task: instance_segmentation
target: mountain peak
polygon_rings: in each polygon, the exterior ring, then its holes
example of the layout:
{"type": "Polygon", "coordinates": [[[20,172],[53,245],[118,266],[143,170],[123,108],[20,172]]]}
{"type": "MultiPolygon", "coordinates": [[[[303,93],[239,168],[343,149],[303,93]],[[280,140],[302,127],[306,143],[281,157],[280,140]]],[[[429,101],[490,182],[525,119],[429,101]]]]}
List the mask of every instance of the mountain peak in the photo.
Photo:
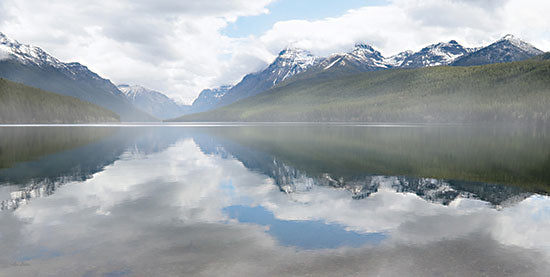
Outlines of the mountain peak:
{"type": "Polygon", "coordinates": [[[356,60],[364,62],[372,61],[374,60],[379,62],[377,63],[382,63],[383,58],[382,54],[369,45],[364,43],[356,43],[355,46],[354,50],[350,53],[348,54],[350,55],[356,59],[356,60]]]}
{"type": "Polygon", "coordinates": [[[508,42],[519,47],[527,45],[530,45],[519,38],[511,34],[507,34],[496,42],[496,43],[501,42],[508,42]]]}
{"type": "Polygon", "coordinates": [[[288,47],[279,52],[278,57],[278,58],[285,59],[295,60],[298,59],[298,60],[303,59],[309,59],[314,56],[312,53],[307,50],[299,48],[292,47],[288,47]]]}
{"type": "Polygon", "coordinates": [[[331,68],[345,68],[349,70],[370,71],[388,68],[389,67],[381,53],[376,50],[371,46],[365,43],[356,43],[354,48],[351,52],[334,54],[323,60],[321,63],[323,70],[327,70],[331,68]]]}
{"type": "Polygon", "coordinates": [[[16,40],[10,38],[4,34],[0,32],[0,51],[5,52],[5,54],[8,54],[8,57],[16,59],[23,63],[28,64],[28,63],[37,65],[41,66],[44,65],[48,65],[59,68],[67,66],[54,57],[50,55],[40,48],[38,47],[20,43],[16,40]]]}
{"type": "Polygon", "coordinates": [[[355,49],[366,49],[371,51],[375,51],[369,44],[363,43],[356,43],[355,45],[355,49]]]}
{"type": "Polygon", "coordinates": [[[532,45],[511,34],[506,35],[496,42],[494,44],[510,43],[512,45],[530,54],[531,55],[537,55],[542,53],[543,52],[532,45]]]}
{"type": "Polygon", "coordinates": [[[460,45],[456,40],[452,40],[448,42],[441,42],[429,45],[423,48],[418,52],[408,55],[402,62],[401,66],[408,68],[413,68],[434,66],[447,65],[453,62],[459,58],[469,53],[469,50],[460,45]]]}
{"type": "Polygon", "coordinates": [[[476,51],[472,51],[467,55],[453,62],[453,65],[464,66],[481,65],[493,63],[511,62],[524,60],[543,53],[542,51],[514,36],[510,34],[507,34],[499,40],[491,44],[476,51]]]}
{"type": "Polygon", "coordinates": [[[448,47],[463,47],[455,40],[451,40],[448,42],[441,42],[429,45],[423,49],[430,49],[448,47]]]}
{"type": "Polygon", "coordinates": [[[273,84],[277,84],[279,82],[284,80],[289,77],[304,71],[308,68],[318,63],[319,58],[315,56],[307,50],[299,48],[291,47],[287,47],[280,52],[278,56],[272,64],[266,69],[269,74],[272,74],[273,79],[273,84]]]}
{"type": "Polygon", "coordinates": [[[508,34],[506,35],[500,39],[501,41],[506,40],[518,40],[518,38],[511,34],[508,34]]]}
{"type": "Polygon", "coordinates": [[[17,41],[10,38],[5,35],[4,33],[0,32],[0,44],[20,44],[17,41]]]}
{"type": "Polygon", "coordinates": [[[292,46],[288,46],[279,52],[279,55],[290,54],[297,53],[308,52],[307,50],[300,48],[292,46]]]}
{"type": "Polygon", "coordinates": [[[511,34],[507,34],[499,40],[496,42],[509,42],[519,47],[523,46],[528,45],[528,44],[517,37],[511,34]]]}

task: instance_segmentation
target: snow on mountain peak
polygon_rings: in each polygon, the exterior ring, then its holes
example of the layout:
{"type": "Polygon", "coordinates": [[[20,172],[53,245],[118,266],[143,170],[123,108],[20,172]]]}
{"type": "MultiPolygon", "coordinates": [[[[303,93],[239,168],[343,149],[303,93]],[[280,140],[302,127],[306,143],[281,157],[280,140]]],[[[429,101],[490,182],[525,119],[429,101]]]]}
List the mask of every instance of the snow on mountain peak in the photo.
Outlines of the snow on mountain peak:
{"type": "Polygon", "coordinates": [[[363,49],[367,50],[371,52],[373,52],[377,51],[373,49],[372,46],[369,45],[365,43],[357,43],[353,46],[355,46],[355,50],[362,49],[363,49]]]}
{"type": "Polygon", "coordinates": [[[508,34],[506,35],[499,40],[519,40],[518,38],[511,34],[508,34]]]}
{"type": "Polygon", "coordinates": [[[333,67],[344,67],[348,65],[352,65],[358,68],[366,68],[373,69],[388,68],[389,66],[385,61],[385,59],[382,54],[369,45],[364,43],[356,43],[354,48],[351,52],[345,53],[340,53],[334,54],[323,60],[321,64],[322,68],[326,70],[333,67]]]}
{"type": "Polygon", "coordinates": [[[451,63],[460,57],[464,56],[466,54],[470,51],[459,44],[459,43],[454,40],[452,40],[448,42],[442,42],[430,45],[426,47],[404,59],[401,66],[414,68],[419,67],[436,66],[443,65],[447,65],[451,63]]]}
{"type": "Polygon", "coordinates": [[[276,84],[290,77],[306,70],[312,66],[317,64],[320,59],[308,51],[304,49],[287,47],[279,53],[278,57],[275,60],[267,69],[271,74],[274,74],[273,84],[276,84]]]}
{"type": "Polygon", "coordinates": [[[122,84],[117,86],[118,89],[122,92],[129,98],[134,98],[139,96],[152,95],[156,95],[160,94],[165,95],[161,93],[144,87],[143,86],[135,85],[122,84]]]}
{"type": "Polygon", "coordinates": [[[26,64],[30,63],[41,66],[42,65],[50,65],[56,67],[62,67],[65,65],[57,59],[52,56],[48,54],[39,47],[22,44],[15,40],[8,37],[4,34],[0,32],[0,49],[4,54],[5,58],[14,58],[19,61],[26,64]]]}
{"type": "Polygon", "coordinates": [[[498,41],[497,40],[496,44],[500,43],[507,42],[515,46],[528,53],[533,55],[537,55],[542,53],[543,52],[532,45],[523,41],[515,36],[511,34],[507,34],[498,41]]]}
{"type": "Polygon", "coordinates": [[[398,67],[402,65],[403,61],[413,54],[414,52],[410,50],[406,50],[408,51],[404,51],[392,56],[385,59],[386,63],[391,66],[394,67],[398,67]]]}
{"type": "Polygon", "coordinates": [[[288,47],[280,52],[275,62],[280,64],[280,66],[304,65],[311,65],[317,61],[318,57],[315,56],[308,51],[303,49],[297,48],[288,48],[288,47]]]}
{"type": "Polygon", "coordinates": [[[371,46],[367,44],[363,43],[356,43],[354,49],[349,54],[360,60],[365,60],[371,58],[379,59],[383,59],[383,58],[380,52],[376,50],[371,46]]]}

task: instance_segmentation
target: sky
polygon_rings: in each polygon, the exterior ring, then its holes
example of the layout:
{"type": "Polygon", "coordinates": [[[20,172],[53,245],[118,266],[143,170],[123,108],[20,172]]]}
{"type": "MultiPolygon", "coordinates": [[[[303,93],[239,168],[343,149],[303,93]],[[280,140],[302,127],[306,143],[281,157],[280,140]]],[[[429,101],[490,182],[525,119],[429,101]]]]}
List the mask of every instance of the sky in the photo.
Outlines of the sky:
{"type": "Polygon", "coordinates": [[[550,50],[550,1],[538,0],[345,0],[338,1],[318,0],[216,0],[205,1],[185,0],[92,0],[1,0],[0,5],[0,32],[22,43],[38,46],[64,62],[78,61],[116,84],[136,84],[162,92],[182,103],[190,104],[202,89],[228,84],[236,84],[245,74],[260,70],[272,61],[280,50],[288,46],[304,48],[317,55],[324,56],[337,52],[349,51],[358,42],[368,43],[387,57],[405,50],[418,50],[429,44],[454,39],[468,47],[486,45],[509,33],[533,44],[544,52],[550,50]]]}

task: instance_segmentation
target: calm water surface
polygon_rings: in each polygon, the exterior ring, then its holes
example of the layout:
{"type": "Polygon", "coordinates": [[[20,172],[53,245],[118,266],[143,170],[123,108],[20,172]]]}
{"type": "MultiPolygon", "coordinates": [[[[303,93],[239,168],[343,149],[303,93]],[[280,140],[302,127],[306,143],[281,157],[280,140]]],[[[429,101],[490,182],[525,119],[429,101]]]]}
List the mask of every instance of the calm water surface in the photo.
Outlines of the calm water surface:
{"type": "Polygon", "coordinates": [[[142,126],[0,127],[0,276],[283,276],[287,275],[336,276],[548,276],[550,264],[550,133],[547,129],[452,126],[249,125],[245,126],[142,126]]]}

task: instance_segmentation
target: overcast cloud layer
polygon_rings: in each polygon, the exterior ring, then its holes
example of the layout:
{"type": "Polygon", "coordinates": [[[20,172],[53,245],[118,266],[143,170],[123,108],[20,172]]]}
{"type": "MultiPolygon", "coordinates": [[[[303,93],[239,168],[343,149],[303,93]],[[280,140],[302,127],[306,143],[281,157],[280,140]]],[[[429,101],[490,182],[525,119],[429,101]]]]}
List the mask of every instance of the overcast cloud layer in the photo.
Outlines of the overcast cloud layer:
{"type": "Polygon", "coordinates": [[[348,50],[358,41],[368,42],[387,56],[407,49],[418,50],[427,44],[454,39],[466,46],[486,45],[510,32],[545,51],[550,50],[550,16],[550,2],[541,0],[393,0],[387,6],[367,7],[349,11],[343,15],[312,21],[298,19],[276,23],[270,30],[257,37],[232,38],[222,34],[225,27],[239,17],[261,15],[269,12],[267,7],[273,0],[229,0],[193,1],[159,0],[155,1],[137,0],[108,1],[58,0],[47,1],[31,0],[1,0],[0,5],[0,31],[21,42],[36,45],[64,61],[79,61],[94,71],[118,84],[123,83],[137,84],[161,91],[185,103],[190,103],[203,88],[238,82],[247,73],[259,70],[273,59],[280,50],[289,45],[308,49],[319,55],[348,50]]]}

